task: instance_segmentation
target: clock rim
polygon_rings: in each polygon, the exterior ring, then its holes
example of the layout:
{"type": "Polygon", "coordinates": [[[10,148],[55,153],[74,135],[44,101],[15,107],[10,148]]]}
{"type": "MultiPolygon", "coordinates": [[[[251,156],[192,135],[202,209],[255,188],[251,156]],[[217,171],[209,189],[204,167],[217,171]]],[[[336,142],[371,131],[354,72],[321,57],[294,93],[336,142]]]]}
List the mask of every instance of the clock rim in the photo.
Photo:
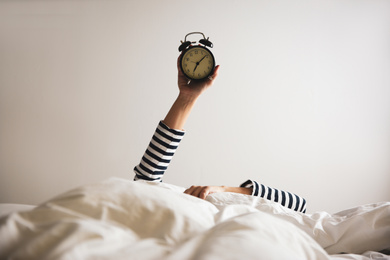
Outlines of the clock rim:
{"type": "Polygon", "coordinates": [[[215,69],[215,64],[216,64],[214,55],[213,54],[209,49],[203,46],[199,45],[194,45],[196,46],[191,46],[184,50],[181,55],[180,60],[180,68],[182,72],[188,79],[196,81],[201,81],[207,78],[211,75],[212,75],[215,69]],[[182,61],[184,56],[186,52],[194,48],[200,48],[204,49],[210,53],[213,61],[213,67],[209,74],[206,74],[208,75],[204,77],[199,79],[195,79],[189,76],[185,73],[183,68],[182,65],[182,61]]]}

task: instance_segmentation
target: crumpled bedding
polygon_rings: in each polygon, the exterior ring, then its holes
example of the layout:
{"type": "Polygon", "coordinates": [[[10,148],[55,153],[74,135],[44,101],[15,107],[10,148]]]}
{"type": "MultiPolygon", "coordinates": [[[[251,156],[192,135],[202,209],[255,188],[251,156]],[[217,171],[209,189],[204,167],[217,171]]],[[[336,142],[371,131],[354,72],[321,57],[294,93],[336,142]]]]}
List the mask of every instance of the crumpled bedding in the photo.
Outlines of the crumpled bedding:
{"type": "Polygon", "coordinates": [[[299,213],[262,198],[232,193],[217,193],[209,195],[205,201],[183,193],[184,188],[162,183],[135,182],[117,178],[111,178],[101,182],[80,187],[53,198],[31,210],[13,213],[0,218],[0,259],[164,259],[168,260],[181,259],[336,259],[389,259],[388,255],[378,252],[390,248],[390,203],[386,202],[362,206],[340,212],[332,215],[325,212],[310,214],[299,213]]]}

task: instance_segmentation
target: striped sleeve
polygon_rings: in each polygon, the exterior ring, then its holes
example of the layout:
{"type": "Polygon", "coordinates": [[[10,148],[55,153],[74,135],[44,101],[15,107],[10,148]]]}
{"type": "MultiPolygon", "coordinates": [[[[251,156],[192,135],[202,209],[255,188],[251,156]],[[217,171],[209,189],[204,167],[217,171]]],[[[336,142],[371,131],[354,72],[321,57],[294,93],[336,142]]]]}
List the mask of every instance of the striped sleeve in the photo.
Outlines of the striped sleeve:
{"type": "Polygon", "coordinates": [[[142,158],[140,163],[134,167],[134,172],[135,174],[134,181],[141,180],[157,182],[161,182],[163,175],[167,169],[171,160],[183,137],[185,133],[184,131],[175,130],[170,128],[160,121],[150,142],[142,158]]]}
{"type": "Polygon", "coordinates": [[[295,194],[281,190],[271,188],[252,180],[248,180],[239,186],[241,187],[252,188],[252,195],[261,197],[278,203],[284,206],[299,212],[306,213],[306,200],[303,198],[295,194]]]}

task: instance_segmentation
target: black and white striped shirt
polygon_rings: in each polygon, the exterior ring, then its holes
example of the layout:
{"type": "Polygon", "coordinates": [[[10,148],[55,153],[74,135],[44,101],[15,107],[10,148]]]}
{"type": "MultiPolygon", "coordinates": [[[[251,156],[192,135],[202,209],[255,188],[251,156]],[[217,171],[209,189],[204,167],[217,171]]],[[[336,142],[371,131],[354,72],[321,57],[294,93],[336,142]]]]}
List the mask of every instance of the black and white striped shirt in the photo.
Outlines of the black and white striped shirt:
{"type": "MultiPolygon", "coordinates": [[[[134,181],[141,180],[157,182],[161,182],[163,175],[167,169],[176,150],[185,133],[184,131],[176,130],[170,128],[160,121],[152,138],[140,162],[134,169],[135,174],[134,181]]],[[[252,188],[252,195],[261,197],[278,203],[293,210],[305,213],[306,211],[306,200],[298,195],[285,191],[272,188],[259,183],[253,180],[248,180],[239,186],[241,187],[252,188]]]]}

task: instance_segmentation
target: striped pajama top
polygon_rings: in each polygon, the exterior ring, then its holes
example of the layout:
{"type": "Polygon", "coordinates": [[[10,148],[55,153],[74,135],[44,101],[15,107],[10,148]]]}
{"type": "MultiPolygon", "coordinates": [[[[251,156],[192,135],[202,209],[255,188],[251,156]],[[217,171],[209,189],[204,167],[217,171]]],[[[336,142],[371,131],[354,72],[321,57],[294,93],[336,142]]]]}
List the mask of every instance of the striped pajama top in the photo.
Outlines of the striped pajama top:
{"type": "MultiPolygon", "coordinates": [[[[160,121],[150,142],[139,164],[133,168],[135,174],[134,181],[141,180],[156,182],[161,182],[162,178],[170,163],[180,142],[184,136],[185,132],[184,131],[176,130],[170,128],[160,121]]],[[[252,188],[252,196],[258,196],[278,203],[284,206],[299,212],[306,213],[306,200],[298,195],[285,191],[272,188],[252,180],[247,180],[239,186],[241,187],[252,188]]]]}

